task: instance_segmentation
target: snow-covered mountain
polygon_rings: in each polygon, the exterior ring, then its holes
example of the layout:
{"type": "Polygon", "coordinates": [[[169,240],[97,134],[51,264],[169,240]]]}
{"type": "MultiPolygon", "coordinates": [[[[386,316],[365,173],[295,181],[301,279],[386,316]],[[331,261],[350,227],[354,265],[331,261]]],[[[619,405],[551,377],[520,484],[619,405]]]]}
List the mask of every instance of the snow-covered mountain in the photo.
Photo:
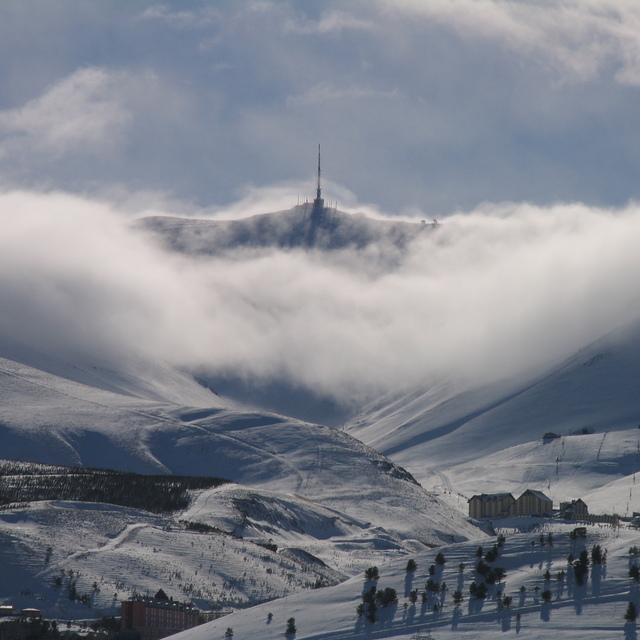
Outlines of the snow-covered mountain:
{"type": "Polygon", "coordinates": [[[392,393],[365,408],[347,427],[347,431],[384,453],[409,470],[427,487],[442,486],[470,497],[473,493],[507,491],[520,492],[527,488],[544,490],[555,502],[582,497],[594,512],[617,512],[622,515],[636,509],[634,491],[635,473],[640,470],[640,395],[640,323],[620,329],[587,346],[566,361],[555,363],[543,371],[481,387],[469,388],[453,380],[430,386],[417,386],[409,392],[392,393]],[[543,439],[546,432],[557,434],[560,438],[543,439]]]}
{"type": "Polygon", "coordinates": [[[436,227],[432,224],[374,219],[361,214],[351,214],[332,208],[325,208],[318,214],[310,202],[287,210],[232,220],[216,220],[167,217],[149,217],[138,220],[138,227],[150,232],[167,248],[177,252],[192,255],[221,255],[239,250],[254,251],[267,248],[284,250],[300,248],[334,252],[347,250],[354,254],[370,251],[369,258],[384,259],[387,266],[391,266],[403,253],[411,242],[421,234],[432,232],[436,227]]]}
{"type": "MultiPolygon", "coordinates": [[[[114,591],[122,598],[128,594],[152,592],[170,577],[167,567],[180,567],[181,578],[173,586],[175,598],[196,595],[204,608],[217,601],[240,606],[323,584],[332,584],[358,572],[368,565],[434,545],[485,535],[461,514],[423,489],[406,471],[344,432],[270,413],[250,412],[232,406],[182,373],[155,365],[145,368],[146,377],[139,380],[140,362],[126,374],[84,366],[27,351],[23,357],[42,369],[5,358],[0,359],[0,448],[2,458],[45,463],[108,468],[145,473],[225,477],[237,483],[218,490],[204,490],[186,512],[163,518],[140,511],[100,504],[47,502],[13,506],[0,513],[0,532],[9,550],[4,561],[12,578],[1,585],[0,599],[22,606],[38,606],[54,616],[87,616],[85,609],[73,606],[53,581],[58,572],[72,570],[78,584],[100,610],[115,612],[114,591]],[[243,537],[239,540],[212,533],[198,537],[175,528],[179,519],[243,537]],[[219,561],[205,573],[202,555],[225,556],[224,548],[232,548],[245,565],[219,561]],[[255,575],[263,575],[260,584],[244,580],[248,562],[255,575]],[[294,577],[270,579],[275,568],[294,577]],[[266,543],[279,547],[277,553],[256,545],[266,543]],[[91,585],[102,585],[100,595],[91,585]],[[68,528],[68,522],[83,522],[68,528]]],[[[16,345],[10,354],[18,358],[24,352],[16,345]]]]}
{"type": "MultiPolygon", "coordinates": [[[[199,492],[184,512],[159,515],[121,506],[53,500],[6,506],[0,513],[0,549],[10,577],[0,582],[0,601],[42,608],[50,615],[86,617],[86,610],[65,595],[72,581],[100,611],[114,613],[118,600],[132,593],[151,593],[161,586],[177,599],[192,597],[204,608],[215,602],[238,608],[283,595],[286,600],[268,605],[279,625],[262,629],[266,607],[213,624],[211,633],[236,625],[254,639],[282,636],[281,617],[295,614],[305,626],[299,637],[346,638],[362,635],[405,638],[423,623],[441,624],[425,610],[408,607],[372,633],[353,614],[362,594],[360,571],[373,564],[383,566],[392,586],[408,595],[404,566],[409,555],[418,558],[423,582],[431,547],[456,542],[445,551],[453,559],[467,557],[487,533],[466,518],[466,498],[476,493],[541,489],[557,502],[581,497],[593,512],[630,513],[636,509],[635,474],[640,468],[640,412],[637,384],[640,372],[640,326],[637,322],[531,373],[480,386],[454,377],[389,393],[360,410],[343,430],[292,417],[299,411],[333,416],[333,425],[341,425],[345,406],[328,406],[325,399],[287,377],[266,382],[261,394],[244,395],[252,384],[245,374],[228,371],[197,381],[192,374],[146,355],[119,352],[95,359],[90,350],[76,353],[19,344],[14,337],[0,336],[0,458],[161,474],[220,476],[236,483],[199,492]],[[320,585],[337,585],[318,595],[291,595],[320,585]],[[307,611],[318,602],[317,616],[307,611]]],[[[235,221],[149,218],[137,221],[138,231],[174,252],[186,255],[191,267],[221,259],[240,260],[267,252],[304,252],[374,278],[397,268],[414,239],[439,232],[437,225],[386,222],[329,210],[319,217],[306,205],[287,211],[235,221]]],[[[514,536],[515,556],[510,569],[521,581],[532,575],[526,538],[514,536]]],[[[598,604],[617,617],[625,591],[621,578],[604,599],[594,592],[598,604]]],[[[472,613],[478,638],[490,637],[497,614],[472,613]]],[[[561,563],[555,552],[540,561],[550,566],[561,563]]],[[[616,568],[624,564],[622,545],[617,545],[616,568]]],[[[459,580],[448,565],[446,582],[459,580]]],[[[204,628],[184,637],[199,640],[204,628]]],[[[455,628],[454,609],[445,625],[455,628]]]]}

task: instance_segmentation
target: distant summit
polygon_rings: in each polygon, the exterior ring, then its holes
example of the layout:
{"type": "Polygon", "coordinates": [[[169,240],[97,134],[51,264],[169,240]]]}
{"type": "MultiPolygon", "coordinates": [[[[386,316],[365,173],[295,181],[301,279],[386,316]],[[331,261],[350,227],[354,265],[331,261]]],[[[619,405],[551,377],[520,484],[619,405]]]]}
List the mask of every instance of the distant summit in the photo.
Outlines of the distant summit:
{"type": "Polygon", "coordinates": [[[361,250],[376,244],[401,251],[420,234],[433,230],[436,226],[401,221],[376,220],[361,214],[350,214],[334,208],[327,208],[316,199],[313,204],[305,203],[295,206],[288,210],[257,215],[245,219],[221,221],[172,217],[150,217],[139,220],[137,224],[155,235],[165,247],[177,252],[195,255],[209,255],[224,254],[237,249],[266,248],[290,249],[295,248],[312,248],[324,251],[347,249],[361,250]]]}
{"type": "Polygon", "coordinates": [[[369,257],[375,257],[382,265],[395,263],[400,260],[409,244],[418,236],[437,229],[438,223],[412,222],[375,219],[360,213],[350,214],[339,210],[336,203],[332,202],[327,206],[322,194],[321,173],[321,148],[318,144],[316,195],[313,201],[305,200],[287,210],[256,215],[247,218],[227,220],[214,220],[160,216],[143,218],[135,222],[137,226],[152,233],[164,248],[189,255],[225,255],[237,250],[294,249],[298,248],[319,250],[324,252],[348,250],[361,252],[376,247],[369,257]]]}

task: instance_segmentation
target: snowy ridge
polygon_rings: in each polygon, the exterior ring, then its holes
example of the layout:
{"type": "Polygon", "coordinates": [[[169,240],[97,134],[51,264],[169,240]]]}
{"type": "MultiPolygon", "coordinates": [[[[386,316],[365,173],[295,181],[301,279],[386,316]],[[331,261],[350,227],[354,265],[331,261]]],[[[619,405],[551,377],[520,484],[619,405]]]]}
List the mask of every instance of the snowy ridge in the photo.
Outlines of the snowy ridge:
{"type": "Polygon", "coordinates": [[[580,497],[593,506],[592,511],[617,511],[621,516],[632,511],[634,474],[640,470],[639,442],[640,403],[637,393],[637,381],[640,377],[640,324],[620,330],[585,348],[566,361],[528,378],[514,379],[480,388],[468,389],[453,381],[405,393],[392,394],[365,408],[347,428],[349,432],[387,455],[409,470],[427,487],[442,486],[471,498],[474,493],[507,491],[520,492],[527,488],[542,490],[556,502],[580,497]],[[543,441],[545,432],[552,432],[562,437],[543,441]]]}
{"type": "MultiPolygon", "coordinates": [[[[18,606],[37,606],[58,617],[87,617],[86,604],[115,614],[120,599],[134,593],[152,594],[169,579],[176,599],[193,598],[205,609],[216,603],[237,607],[339,581],[369,565],[450,541],[467,539],[484,534],[461,514],[424,490],[407,472],[346,433],[273,414],[241,411],[227,407],[205,389],[218,406],[184,405],[114,392],[57,376],[4,358],[0,363],[0,437],[3,458],[62,465],[100,467],[139,472],[224,477],[239,483],[221,491],[203,491],[186,513],[164,518],[111,505],[47,502],[0,510],[0,534],[14,546],[5,560],[16,580],[3,584],[0,599],[18,606]],[[87,597],[82,605],[68,599],[69,569],[77,591],[87,597]],[[178,519],[214,529],[187,533],[178,519]],[[55,584],[56,572],[68,571],[63,585],[55,584]],[[206,566],[204,556],[219,559],[206,566]],[[260,545],[276,545],[277,551],[260,545]]],[[[186,399],[193,397],[187,385],[186,399]]]]}
{"type": "Polygon", "coordinates": [[[372,219],[362,214],[351,214],[331,208],[326,208],[321,216],[312,216],[312,205],[297,205],[291,209],[234,220],[212,220],[169,217],[149,217],[138,220],[138,227],[153,234],[166,248],[190,255],[219,255],[238,250],[313,248],[324,251],[348,250],[353,253],[377,246],[380,253],[374,252],[369,257],[384,258],[387,265],[391,265],[418,235],[433,230],[433,226],[410,222],[372,219]]]}

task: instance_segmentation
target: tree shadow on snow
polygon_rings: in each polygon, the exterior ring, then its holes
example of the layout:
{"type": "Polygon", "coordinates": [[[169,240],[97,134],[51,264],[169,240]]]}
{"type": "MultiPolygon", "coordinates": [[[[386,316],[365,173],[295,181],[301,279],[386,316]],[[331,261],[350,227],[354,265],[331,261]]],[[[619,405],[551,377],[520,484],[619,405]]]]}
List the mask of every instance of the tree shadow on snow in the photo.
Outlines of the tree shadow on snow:
{"type": "Polygon", "coordinates": [[[550,620],[551,614],[551,604],[549,603],[543,603],[541,608],[541,612],[540,617],[542,621],[547,622],[550,620]]]}
{"type": "Polygon", "coordinates": [[[500,623],[502,632],[508,632],[511,628],[512,616],[511,612],[507,610],[503,610],[499,615],[500,623]]]}
{"type": "Polygon", "coordinates": [[[627,622],[624,626],[624,640],[637,640],[637,628],[635,622],[627,622]]]}
{"type": "Polygon", "coordinates": [[[409,597],[410,593],[413,589],[414,571],[407,571],[404,582],[404,597],[407,598],[409,597]]]}

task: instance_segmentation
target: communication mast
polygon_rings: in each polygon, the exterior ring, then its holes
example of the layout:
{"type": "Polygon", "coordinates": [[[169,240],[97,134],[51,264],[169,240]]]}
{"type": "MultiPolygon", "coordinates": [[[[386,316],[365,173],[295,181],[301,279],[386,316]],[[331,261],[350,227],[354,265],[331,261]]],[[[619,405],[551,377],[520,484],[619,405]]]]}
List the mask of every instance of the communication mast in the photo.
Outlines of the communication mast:
{"type": "Polygon", "coordinates": [[[316,197],[313,203],[313,213],[315,217],[322,215],[324,208],[324,200],[321,196],[321,156],[320,143],[318,146],[318,161],[317,180],[317,184],[316,197]]]}

